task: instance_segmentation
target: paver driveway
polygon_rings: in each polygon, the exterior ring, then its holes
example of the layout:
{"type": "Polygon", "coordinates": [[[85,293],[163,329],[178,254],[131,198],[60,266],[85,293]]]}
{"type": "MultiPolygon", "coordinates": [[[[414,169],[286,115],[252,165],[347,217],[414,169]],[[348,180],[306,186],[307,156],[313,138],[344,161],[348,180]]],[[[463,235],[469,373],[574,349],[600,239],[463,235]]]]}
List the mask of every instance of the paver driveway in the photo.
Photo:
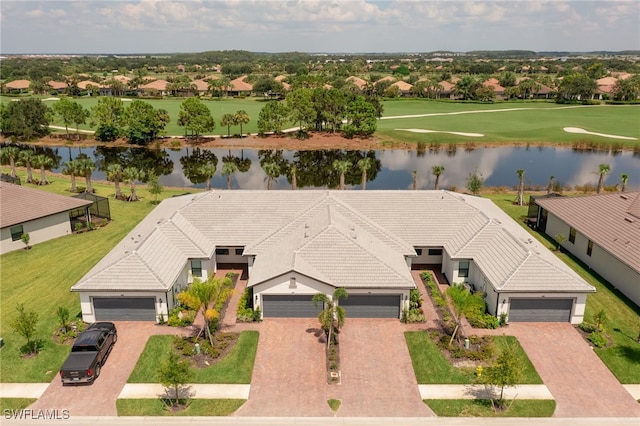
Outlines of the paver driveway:
{"type": "Polygon", "coordinates": [[[235,415],[244,416],[334,416],[326,401],[331,398],[342,399],[342,405],[336,416],[434,416],[433,412],[421,401],[411,362],[404,338],[403,325],[397,320],[348,319],[340,334],[341,384],[327,385],[326,380],[324,341],[317,339],[321,334],[316,319],[266,319],[260,326],[260,342],[258,347],[249,400],[235,415]]]}
{"type": "Polygon", "coordinates": [[[249,399],[235,414],[245,416],[279,417],[286,416],[329,416],[333,415],[328,405],[329,386],[326,382],[324,358],[324,344],[317,337],[323,334],[318,329],[317,319],[265,319],[260,325],[260,336],[253,374],[249,399]]]}
{"type": "Polygon", "coordinates": [[[117,415],[115,402],[130,375],[150,336],[154,334],[178,334],[183,331],[178,328],[157,326],[151,322],[114,322],[118,330],[118,340],[101,371],[100,377],[91,385],[69,386],[63,387],[58,374],[44,393],[30,408],[37,409],[68,409],[72,417],[79,416],[113,416],[117,415]]]}
{"type": "Polygon", "coordinates": [[[571,324],[565,323],[511,323],[508,332],[516,336],[556,401],[557,407],[554,416],[559,417],[640,417],[640,406],[611,373],[571,324]]]}

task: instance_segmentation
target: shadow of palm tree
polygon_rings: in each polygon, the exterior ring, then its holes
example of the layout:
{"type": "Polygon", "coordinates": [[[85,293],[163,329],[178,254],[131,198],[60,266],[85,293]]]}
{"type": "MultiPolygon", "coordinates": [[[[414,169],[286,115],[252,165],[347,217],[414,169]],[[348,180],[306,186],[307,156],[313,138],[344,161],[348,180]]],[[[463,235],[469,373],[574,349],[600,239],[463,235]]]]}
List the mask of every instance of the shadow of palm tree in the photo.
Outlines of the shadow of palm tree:
{"type": "Polygon", "coordinates": [[[620,345],[615,348],[616,352],[621,356],[628,359],[635,364],[640,364],[640,347],[635,347],[624,345],[620,345]]]}
{"type": "Polygon", "coordinates": [[[321,328],[312,328],[314,327],[306,329],[306,333],[311,333],[317,338],[320,343],[326,343],[326,336],[324,332],[321,328]]]}

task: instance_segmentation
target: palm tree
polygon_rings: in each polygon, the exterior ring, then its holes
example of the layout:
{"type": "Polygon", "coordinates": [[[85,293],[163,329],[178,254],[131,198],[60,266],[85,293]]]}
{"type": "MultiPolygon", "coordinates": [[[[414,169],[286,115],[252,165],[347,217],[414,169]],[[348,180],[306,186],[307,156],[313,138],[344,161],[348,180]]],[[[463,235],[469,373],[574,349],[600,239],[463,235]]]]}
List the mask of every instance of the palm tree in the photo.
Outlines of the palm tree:
{"type": "Polygon", "coordinates": [[[438,165],[434,165],[433,167],[432,165],[432,173],[436,178],[434,186],[434,189],[437,190],[439,189],[439,185],[440,177],[444,172],[446,167],[438,165]]]}
{"type": "Polygon", "coordinates": [[[124,199],[121,190],[120,183],[123,179],[123,169],[121,165],[117,163],[112,163],[107,166],[106,170],[106,174],[107,180],[114,182],[115,192],[115,199],[124,199]]]}
{"type": "Polygon", "coordinates": [[[621,183],[621,192],[625,192],[629,176],[625,173],[622,173],[620,177],[621,183]]]}
{"type": "Polygon", "coordinates": [[[135,185],[136,180],[141,181],[144,177],[144,172],[136,167],[131,166],[125,168],[122,172],[123,177],[125,182],[129,183],[130,187],[131,193],[127,200],[131,202],[135,201],[139,201],[139,197],[137,195],[135,185]]]}
{"type": "Polygon", "coordinates": [[[19,147],[10,145],[0,148],[0,156],[3,161],[8,161],[10,166],[11,172],[11,177],[16,177],[15,164],[15,160],[18,158],[20,151],[19,147]]]}
{"type": "Polygon", "coordinates": [[[296,164],[292,164],[290,168],[291,182],[292,186],[292,190],[296,190],[297,188],[297,168],[296,164]]]}
{"type": "Polygon", "coordinates": [[[95,170],[96,166],[95,162],[89,158],[81,158],[76,160],[78,173],[84,176],[86,181],[86,187],[85,192],[91,193],[95,192],[92,186],[92,179],[91,181],[92,172],[95,170]]]}
{"type": "Polygon", "coordinates": [[[267,190],[272,190],[272,183],[279,177],[281,173],[280,168],[278,164],[274,162],[267,162],[262,165],[264,171],[265,171],[267,183],[267,190]]]}
{"type": "Polygon", "coordinates": [[[49,184],[45,173],[45,169],[49,167],[53,164],[53,160],[49,157],[43,154],[39,154],[33,158],[32,162],[35,167],[39,167],[41,175],[38,185],[45,185],[49,184]]]}
{"type": "Polygon", "coordinates": [[[367,176],[367,172],[373,165],[373,159],[369,157],[365,157],[359,160],[358,159],[357,165],[359,169],[360,169],[362,174],[361,183],[361,189],[364,190],[366,189],[367,176]]]}
{"type": "Polygon", "coordinates": [[[228,132],[227,137],[230,137],[230,127],[236,124],[235,117],[233,114],[227,114],[229,113],[222,115],[220,122],[221,126],[226,126],[228,130],[228,132]]]}
{"type": "Polygon", "coordinates": [[[227,189],[230,190],[231,188],[231,177],[237,170],[238,172],[238,167],[234,161],[225,161],[223,160],[222,170],[221,171],[222,175],[225,175],[227,179],[227,189]]]}
{"type": "Polygon", "coordinates": [[[78,165],[77,160],[70,160],[63,164],[62,173],[65,175],[69,175],[71,180],[71,184],[70,191],[74,193],[78,192],[77,189],[76,175],[78,174],[78,165]]]}
{"type": "Polygon", "coordinates": [[[27,170],[27,174],[26,183],[33,183],[32,170],[32,162],[33,158],[36,154],[34,150],[30,149],[26,149],[19,152],[19,158],[21,163],[24,164],[27,170]]]}
{"type": "Polygon", "coordinates": [[[331,297],[330,297],[323,293],[315,294],[312,299],[315,305],[323,302],[324,308],[320,313],[318,317],[319,322],[327,337],[327,347],[329,348],[331,344],[337,342],[336,335],[344,324],[346,314],[344,309],[339,304],[339,300],[348,298],[348,292],[343,288],[337,288],[331,297]]]}
{"type": "Polygon", "coordinates": [[[204,320],[204,324],[197,337],[199,338],[203,332],[213,346],[213,336],[210,327],[210,322],[214,319],[219,317],[220,313],[216,307],[224,304],[233,292],[233,283],[230,277],[225,277],[221,278],[211,277],[203,282],[195,278],[189,286],[187,290],[178,296],[180,301],[195,310],[200,311],[204,320]]]}
{"type": "Polygon", "coordinates": [[[351,166],[352,165],[350,161],[345,159],[340,160],[334,160],[333,164],[333,168],[340,173],[340,178],[339,189],[344,191],[345,187],[345,175],[351,166]]]}
{"type": "Polygon", "coordinates": [[[599,178],[597,190],[597,193],[600,194],[604,187],[604,176],[610,172],[610,165],[606,164],[600,164],[599,167],[599,178]]]}
{"type": "Polygon", "coordinates": [[[235,112],[236,123],[240,125],[240,137],[242,137],[242,126],[243,124],[247,124],[250,122],[250,118],[248,114],[245,110],[239,110],[235,112]]]}
{"type": "Polygon", "coordinates": [[[412,175],[412,188],[413,190],[417,190],[417,171],[415,170],[413,170],[412,175]]]}
{"type": "Polygon", "coordinates": [[[211,180],[215,175],[217,168],[216,164],[208,162],[199,166],[198,170],[199,174],[200,174],[206,177],[206,191],[211,190],[211,180]]]}
{"type": "Polygon", "coordinates": [[[517,205],[521,207],[524,203],[524,178],[525,170],[523,169],[518,169],[516,172],[519,178],[518,194],[517,201],[517,205]]]}
{"type": "Polygon", "coordinates": [[[554,186],[554,182],[555,176],[551,175],[549,179],[549,182],[547,188],[547,195],[550,195],[552,191],[554,186]]]}

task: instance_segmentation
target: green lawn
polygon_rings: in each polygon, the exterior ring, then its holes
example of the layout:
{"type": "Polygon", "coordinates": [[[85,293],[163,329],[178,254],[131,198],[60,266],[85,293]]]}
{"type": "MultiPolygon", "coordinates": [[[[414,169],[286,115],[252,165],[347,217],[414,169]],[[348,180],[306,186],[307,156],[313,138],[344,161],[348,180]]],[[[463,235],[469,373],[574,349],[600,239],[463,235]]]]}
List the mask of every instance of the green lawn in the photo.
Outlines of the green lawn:
{"type": "Polygon", "coordinates": [[[162,399],[117,399],[116,405],[118,416],[227,416],[232,414],[244,404],[247,400],[239,399],[194,399],[190,400],[190,405],[185,409],[175,413],[168,410],[162,399]]]}
{"type": "MultiPolygon", "coordinates": [[[[609,319],[606,328],[612,339],[613,344],[610,348],[595,349],[596,353],[613,373],[622,384],[640,384],[640,345],[636,340],[640,331],[640,308],[615,289],[605,280],[596,274],[580,261],[568,253],[555,252],[557,256],[567,264],[587,282],[596,288],[596,293],[588,295],[585,316],[586,321],[592,321],[594,314],[604,308],[609,319]]],[[[526,226],[522,219],[527,213],[528,206],[516,206],[512,204],[514,198],[514,194],[488,194],[483,196],[492,200],[510,216],[550,249],[554,250],[555,246],[550,239],[526,226]]]]}
{"type": "MultiPolygon", "coordinates": [[[[112,222],[106,226],[87,233],[69,235],[35,245],[28,251],[19,250],[0,256],[0,332],[6,345],[0,352],[0,381],[5,382],[49,382],[55,376],[70,350],[70,346],[53,344],[52,337],[58,323],[55,311],[60,306],[68,308],[73,319],[81,314],[79,295],[68,290],[105,255],[140,221],[155,207],[150,202],[151,198],[144,185],[139,185],[139,192],[143,197],[141,202],[131,203],[110,199],[112,222]],[[36,336],[45,342],[44,350],[37,357],[22,360],[18,350],[25,340],[11,329],[10,324],[15,315],[17,303],[24,303],[26,310],[38,312],[39,318],[36,336]]],[[[72,195],[67,191],[70,181],[65,178],[49,177],[52,183],[39,189],[65,195],[72,195]]],[[[110,197],[114,192],[113,186],[95,183],[96,194],[110,197]]],[[[172,190],[166,189],[158,198],[162,199],[189,191],[181,188],[172,190]]],[[[21,177],[24,181],[25,175],[21,170],[21,177]]]]}
{"type": "Polygon", "coordinates": [[[512,405],[508,410],[501,412],[497,412],[493,411],[490,400],[425,400],[424,401],[435,413],[438,417],[549,417],[553,415],[557,403],[553,400],[515,400],[512,405]]]}
{"type": "MultiPolygon", "coordinates": [[[[203,369],[195,369],[196,373],[192,383],[240,384],[250,384],[251,380],[259,336],[257,331],[244,331],[240,335],[237,343],[225,358],[216,364],[203,369]]],[[[172,350],[173,336],[151,336],[127,383],[158,383],[157,372],[160,358],[172,350]]]]}
{"type": "MultiPolygon", "coordinates": [[[[203,103],[208,106],[216,123],[216,127],[212,134],[219,135],[227,135],[227,126],[220,126],[220,120],[223,114],[232,114],[239,110],[245,110],[248,114],[251,121],[242,128],[243,133],[257,133],[257,122],[259,113],[265,103],[261,98],[249,98],[245,99],[223,98],[224,99],[203,100],[203,103]]],[[[140,99],[149,103],[155,108],[161,108],[167,110],[171,118],[170,122],[166,127],[167,136],[179,136],[184,135],[184,129],[177,125],[179,110],[184,98],[150,99],[144,99],[140,99]]],[[[88,109],[89,109],[97,104],[99,97],[83,97],[72,99],[88,109]]],[[[87,130],[95,130],[95,127],[91,127],[88,120],[87,124],[80,126],[80,129],[87,130]]],[[[53,125],[64,126],[63,122],[56,116],[53,125]]],[[[231,126],[231,134],[240,132],[239,126],[231,126]]],[[[11,98],[4,97],[0,97],[0,103],[4,103],[9,102],[11,98]]],[[[46,105],[51,106],[56,102],[54,101],[45,101],[46,105]]],[[[75,132],[75,126],[71,125],[69,131],[75,132]]],[[[131,103],[127,101],[124,103],[125,107],[131,103]]]]}
{"type": "Polygon", "coordinates": [[[608,144],[620,144],[629,148],[640,147],[640,140],[622,140],[590,135],[572,134],[564,131],[563,127],[578,127],[593,132],[640,138],[640,130],[637,125],[637,119],[640,112],[640,106],[569,106],[550,103],[537,103],[527,102],[484,104],[469,104],[413,100],[405,100],[385,103],[384,117],[412,114],[441,114],[428,117],[385,119],[379,121],[377,135],[386,140],[421,143],[502,143],[506,144],[529,143],[548,143],[571,144],[576,141],[589,141],[608,144]],[[395,130],[408,128],[477,133],[482,133],[484,137],[470,137],[436,133],[421,134],[395,130]],[[495,112],[459,114],[464,112],[513,109],[517,110],[495,112]],[[449,113],[459,113],[454,115],[446,115],[449,113]]]}
{"type": "Polygon", "coordinates": [[[27,407],[36,401],[38,399],[32,398],[0,398],[0,412],[4,416],[6,410],[21,410],[27,407]]]}
{"type": "MultiPolygon", "coordinates": [[[[405,332],[405,337],[411,358],[414,371],[418,384],[472,384],[476,382],[475,369],[471,368],[459,368],[452,366],[442,354],[440,350],[425,332],[416,331],[414,332],[405,332]]],[[[542,384],[542,380],[524,351],[520,346],[516,338],[512,336],[494,336],[494,342],[499,349],[509,342],[517,344],[520,361],[524,368],[524,374],[519,384],[542,384]]]]}

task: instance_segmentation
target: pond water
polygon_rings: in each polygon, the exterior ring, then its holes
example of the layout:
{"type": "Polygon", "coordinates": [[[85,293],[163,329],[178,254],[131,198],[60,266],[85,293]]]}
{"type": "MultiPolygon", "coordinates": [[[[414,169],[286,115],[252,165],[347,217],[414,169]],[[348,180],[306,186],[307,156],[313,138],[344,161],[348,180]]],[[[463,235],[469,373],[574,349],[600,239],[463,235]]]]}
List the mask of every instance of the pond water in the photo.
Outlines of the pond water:
{"type": "MultiPolygon", "coordinates": [[[[338,186],[339,175],[332,166],[334,159],[347,158],[353,165],[346,176],[347,188],[360,188],[361,173],[355,163],[366,156],[374,159],[374,166],[368,173],[367,189],[411,189],[413,185],[413,171],[416,171],[417,189],[433,189],[435,178],[430,171],[433,165],[444,166],[445,170],[440,179],[440,188],[465,188],[467,175],[476,171],[483,175],[485,186],[500,187],[512,187],[518,184],[517,169],[525,169],[525,185],[545,189],[551,175],[564,186],[597,185],[599,164],[608,164],[612,170],[605,178],[605,185],[619,184],[621,173],[629,175],[628,190],[640,190],[640,153],[628,151],[613,154],[608,152],[581,152],[566,148],[544,147],[503,147],[466,149],[462,146],[451,152],[446,146],[438,152],[427,150],[391,150],[346,152],[337,150],[317,151],[263,151],[248,149],[213,149],[199,148],[168,149],[157,151],[140,148],[83,148],[53,147],[59,158],[59,166],[54,171],[59,172],[63,163],[82,154],[97,160],[100,167],[93,174],[94,179],[105,179],[104,173],[100,168],[101,164],[117,161],[124,165],[133,165],[143,168],[155,167],[163,185],[178,187],[205,187],[204,183],[194,184],[189,178],[204,160],[217,162],[216,176],[211,181],[213,187],[227,188],[227,177],[221,175],[223,159],[235,162],[240,168],[231,176],[231,186],[235,189],[265,189],[267,185],[266,175],[260,164],[273,161],[280,165],[282,170],[287,170],[295,163],[298,188],[324,188],[338,186]]],[[[291,183],[284,173],[273,184],[273,189],[291,189],[291,183]]]]}

